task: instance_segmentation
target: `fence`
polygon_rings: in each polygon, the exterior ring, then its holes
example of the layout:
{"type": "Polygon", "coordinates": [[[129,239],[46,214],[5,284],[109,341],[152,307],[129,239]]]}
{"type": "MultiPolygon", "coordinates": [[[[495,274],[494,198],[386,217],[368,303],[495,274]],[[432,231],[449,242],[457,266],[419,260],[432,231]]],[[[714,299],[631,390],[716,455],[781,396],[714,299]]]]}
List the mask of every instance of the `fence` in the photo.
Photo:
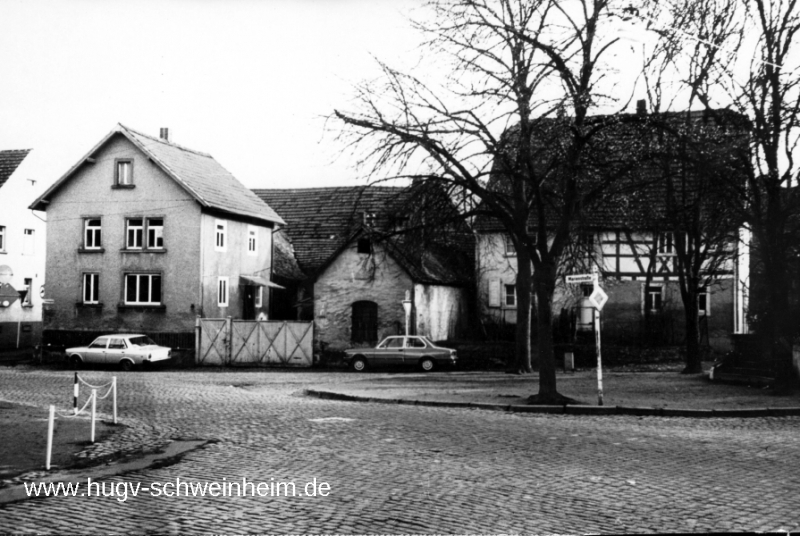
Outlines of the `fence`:
{"type": "Polygon", "coordinates": [[[313,322],[252,321],[228,319],[197,319],[196,328],[196,361],[198,365],[253,366],[278,365],[304,367],[310,367],[313,363],[313,322]]]}

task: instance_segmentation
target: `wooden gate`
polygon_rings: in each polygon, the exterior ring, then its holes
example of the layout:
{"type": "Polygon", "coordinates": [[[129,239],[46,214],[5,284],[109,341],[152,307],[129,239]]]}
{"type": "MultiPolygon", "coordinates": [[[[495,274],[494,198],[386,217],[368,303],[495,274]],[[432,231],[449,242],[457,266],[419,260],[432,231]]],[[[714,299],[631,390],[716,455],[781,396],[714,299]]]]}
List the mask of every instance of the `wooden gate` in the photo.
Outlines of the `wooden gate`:
{"type": "Polygon", "coordinates": [[[313,364],[313,322],[292,322],[235,320],[229,319],[197,319],[197,342],[196,355],[197,364],[205,365],[255,366],[274,365],[309,367],[313,364]]]}

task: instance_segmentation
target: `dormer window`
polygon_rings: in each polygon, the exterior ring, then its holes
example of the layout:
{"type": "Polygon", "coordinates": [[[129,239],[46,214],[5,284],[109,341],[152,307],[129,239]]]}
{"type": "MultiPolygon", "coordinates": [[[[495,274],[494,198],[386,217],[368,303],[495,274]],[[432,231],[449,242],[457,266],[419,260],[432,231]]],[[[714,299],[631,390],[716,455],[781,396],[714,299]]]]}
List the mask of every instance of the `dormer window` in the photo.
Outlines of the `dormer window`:
{"type": "Polygon", "coordinates": [[[365,226],[370,227],[374,225],[376,218],[376,214],[373,212],[364,212],[363,215],[363,222],[365,226]]]}
{"type": "Polygon", "coordinates": [[[115,173],[115,186],[125,188],[133,187],[133,159],[117,159],[115,162],[116,166],[115,173]]]}

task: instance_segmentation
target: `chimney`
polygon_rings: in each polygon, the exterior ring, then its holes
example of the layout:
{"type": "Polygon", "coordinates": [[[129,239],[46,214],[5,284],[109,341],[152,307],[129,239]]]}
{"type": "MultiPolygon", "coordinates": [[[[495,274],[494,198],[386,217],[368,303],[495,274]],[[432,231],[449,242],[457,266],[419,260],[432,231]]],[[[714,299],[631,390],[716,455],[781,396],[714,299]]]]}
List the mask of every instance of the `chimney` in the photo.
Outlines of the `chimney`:
{"type": "Polygon", "coordinates": [[[165,141],[169,141],[169,129],[167,128],[160,128],[160,132],[159,137],[165,141]]]}
{"type": "Polygon", "coordinates": [[[647,115],[647,109],[646,100],[642,99],[638,100],[637,101],[637,106],[636,113],[639,115],[647,115]]]}

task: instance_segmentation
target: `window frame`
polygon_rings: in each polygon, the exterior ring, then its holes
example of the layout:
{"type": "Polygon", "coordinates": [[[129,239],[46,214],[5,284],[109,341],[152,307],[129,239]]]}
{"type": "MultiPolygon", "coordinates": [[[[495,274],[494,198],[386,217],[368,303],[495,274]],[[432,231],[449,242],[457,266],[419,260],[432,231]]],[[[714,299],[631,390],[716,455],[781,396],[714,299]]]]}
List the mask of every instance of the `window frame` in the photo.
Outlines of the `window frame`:
{"type": "Polygon", "coordinates": [[[698,315],[701,317],[709,317],[711,308],[711,294],[708,289],[704,289],[697,294],[697,298],[698,302],[697,304],[698,308],[698,315]],[[705,308],[703,309],[700,308],[700,300],[702,296],[705,301],[705,308]]]}
{"type": "Polygon", "coordinates": [[[116,158],[114,165],[114,186],[118,188],[132,188],[134,185],[134,158],[116,158]],[[121,164],[127,164],[129,171],[126,182],[121,182],[120,177],[121,164]]]}
{"type": "Polygon", "coordinates": [[[99,298],[99,272],[82,272],[81,303],[85,305],[97,305],[100,303],[99,298]],[[90,283],[90,300],[87,301],[86,297],[87,293],[87,275],[90,283]],[[94,300],[91,299],[93,296],[94,300]]]}
{"type": "MultiPolygon", "coordinates": [[[[137,216],[135,217],[127,217],[125,221],[125,250],[145,250],[145,218],[142,216],[137,216]],[[137,228],[140,229],[139,244],[138,246],[132,246],[130,241],[131,235],[130,233],[132,228],[131,222],[135,220],[141,221],[141,226],[137,228]]],[[[135,230],[137,227],[133,227],[135,230]]]]}
{"type": "Polygon", "coordinates": [[[258,256],[258,227],[251,225],[247,225],[247,254],[251,256],[258,256]]]}
{"type": "Polygon", "coordinates": [[[516,284],[510,284],[504,283],[503,292],[503,296],[502,303],[504,308],[516,308],[517,306],[516,284]],[[509,289],[513,289],[513,293],[509,294],[509,289]],[[509,303],[509,299],[510,297],[513,303],[509,303]]]}
{"type": "Polygon", "coordinates": [[[84,217],[84,226],[83,249],[88,250],[102,250],[102,217],[98,216],[93,216],[91,217],[84,217]],[[95,227],[91,227],[89,222],[97,220],[100,223],[95,227]],[[94,237],[90,246],[90,239],[89,241],[90,232],[94,237]]]}
{"type": "Polygon", "coordinates": [[[255,294],[254,305],[255,308],[262,308],[263,306],[262,296],[263,292],[263,288],[262,286],[258,286],[255,294]]]}
{"type": "Polygon", "coordinates": [[[163,306],[163,275],[159,272],[125,272],[123,275],[123,303],[127,306],[163,306]],[[149,278],[148,289],[149,301],[138,301],[140,290],[140,282],[142,278],[149,278]],[[128,301],[128,277],[135,277],[137,280],[135,295],[136,301],[128,301]],[[159,301],[152,301],[153,287],[154,289],[153,281],[155,277],[159,278],[159,301]]]}
{"type": "Polygon", "coordinates": [[[214,223],[215,233],[215,251],[222,252],[227,252],[227,232],[228,228],[226,220],[215,219],[215,225],[214,223]]]}
{"type": "Polygon", "coordinates": [[[666,231],[658,234],[656,244],[658,255],[665,256],[672,256],[676,255],[676,249],[675,236],[672,231],[666,231]]]}
{"type": "Polygon", "coordinates": [[[229,276],[218,276],[217,293],[217,306],[221,308],[225,307],[229,307],[230,297],[230,293],[229,276]]]}
{"type": "Polygon", "coordinates": [[[0,225],[0,253],[6,253],[6,239],[7,235],[6,230],[7,230],[6,226],[2,225],[0,225]]]}
{"type": "Polygon", "coordinates": [[[509,234],[504,235],[504,252],[507,257],[517,256],[516,248],[513,242],[513,240],[509,234]]]}

